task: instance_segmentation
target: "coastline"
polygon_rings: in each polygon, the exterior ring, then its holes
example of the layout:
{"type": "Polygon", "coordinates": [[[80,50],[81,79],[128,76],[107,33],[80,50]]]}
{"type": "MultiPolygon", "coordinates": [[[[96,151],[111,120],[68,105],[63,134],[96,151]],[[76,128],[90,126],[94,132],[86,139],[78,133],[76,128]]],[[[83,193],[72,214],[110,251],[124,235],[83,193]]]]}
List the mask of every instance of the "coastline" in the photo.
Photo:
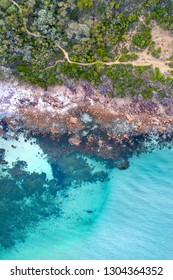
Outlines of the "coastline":
{"type": "Polygon", "coordinates": [[[128,142],[128,149],[134,154],[136,146],[135,139],[140,137],[144,143],[144,138],[158,137],[163,141],[172,139],[173,127],[173,112],[172,107],[173,101],[173,97],[163,98],[154,97],[146,100],[141,97],[112,98],[98,93],[96,89],[88,83],[81,82],[77,84],[76,88],[64,86],[53,86],[45,90],[37,86],[33,86],[23,82],[19,81],[14,78],[11,78],[0,82],[1,91],[0,104],[1,102],[0,115],[1,122],[0,133],[5,137],[14,137],[22,130],[33,135],[42,135],[46,136],[50,135],[54,140],[59,141],[65,138],[71,146],[76,148],[83,152],[93,152],[93,155],[105,159],[117,160],[119,156],[116,147],[126,150],[125,146],[128,142]],[[5,131],[3,124],[5,120],[5,126],[8,131],[5,131]]]}
{"type": "Polygon", "coordinates": [[[172,178],[173,160],[173,0],[155,1],[86,1],[81,0],[69,1],[31,1],[5,0],[0,2],[1,14],[0,27],[1,31],[0,64],[0,221],[0,259],[47,259],[91,259],[105,259],[109,260],[128,259],[171,259],[173,255],[170,249],[173,233],[173,182],[172,178]]]}

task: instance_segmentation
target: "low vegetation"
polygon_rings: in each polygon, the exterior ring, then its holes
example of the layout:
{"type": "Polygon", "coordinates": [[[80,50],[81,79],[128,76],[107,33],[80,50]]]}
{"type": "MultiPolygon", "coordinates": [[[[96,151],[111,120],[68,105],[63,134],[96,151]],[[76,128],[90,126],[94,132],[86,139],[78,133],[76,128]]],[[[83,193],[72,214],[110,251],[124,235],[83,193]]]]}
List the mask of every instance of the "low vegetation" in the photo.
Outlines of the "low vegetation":
{"type": "Polygon", "coordinates": [[[154,85],[150,86],[155,76],[155,71],[150,67],[134,67],[130,64],[124,65],[103,65],[103,62],[114,61],[119,58],[119,63],[130,62],[139,58],[136,50],[142,50],[149,46],[151,52],[153,56],[159,58],[162,49],[157,49],[152,41],[150,24],[152,19],[156,20],[163,28],[173,30],[173,2],[169,0],[142,0],[138,1],[126,0],[113,1],[95,0],[66,0],[62,1],[50,0],[1,0],[0,5],[0,75],[4,75],[5,72],[10,72],[22,79],[45,88],[51,85],[64,83],[67,77],[77,80],[81,79],[89,81],[103,91],[103,89],[111,96],[138,95],[151,96],[153,91],[159,88],[160,82],[165,88],[168,82],[163,78],[154,81],[154,85]],[[118,58],[116,52],[116,47],[125,37],[126,33],[138,26],[137,31],[132,38],[132,42],[135,52],[129,53],[128,50],[118,58]],[[70,64],[67,60],[60,46],[66,50],[71,61],[79,63],[91,63],[91,65],[84,66],[75,64],[70,64]],[[146,19],[144,23],[140,23],[141,16],[146,19]],[[147,82],[148,89],[143,92],[147,82]],[[105,90],[108,79],[109,86],[105,90]]]}

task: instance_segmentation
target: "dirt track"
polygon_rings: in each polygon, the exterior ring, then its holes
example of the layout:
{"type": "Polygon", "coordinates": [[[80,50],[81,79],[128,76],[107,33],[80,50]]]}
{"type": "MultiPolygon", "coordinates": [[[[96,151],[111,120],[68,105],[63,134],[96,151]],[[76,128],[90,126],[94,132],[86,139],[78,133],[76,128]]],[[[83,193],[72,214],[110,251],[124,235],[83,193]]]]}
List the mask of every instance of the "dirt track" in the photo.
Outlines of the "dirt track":
{"type": "MultiPolygon", "coordinates": [[[[119,62],[119,60],[107,62],[103,62],[102,61],[103,65],[108,65],[127,64],[131,64],[135,66],[146,66],[151,65],[155,68],[158,67],[162,73],[165,73],[170,71],[171,69],[167,64],[172,61],[158,59],[148,54],[148,50],[147,49],[142,52],[137,53],[139,57],[137,60],[133,61],[123,62],[119,62]]],[[[164,46],[164,52],[166,47],[165,41],[169,41],[170,45],[169,48],[171,52],[172,50],[173,45],[173,40],[171,35],[166,31],[157,26],[154,27],[152,37],[153,37],[157,40],[162,41],[162,45],[164,46]],[[160,38],[158,33],[162,33],[160,38]]],[[[64,56],[64,57],[70,64],[74,64],[84,66],[89,66],[97,64],[97,61],[85,63],[81,62],[76,62],[71,60],[67,51],[66,51],[59,43],[55,45],[63,52],[64,56]]],[[[31,32],[28,30],[26,21],[23,16],[22,19],[23,17],[23,23],[26,33],[32,36],[37,37],[47,37],[42,35],[31,32]]],[[[23,15],[23,12],[20,6],[13,0],[10,1],[19,9],[22,17],[23,15]]],[[[62,62],[64,60],[56,60],[54,64],[46,68],[47,69],[55,67],[58,63],[62,62]]]]}

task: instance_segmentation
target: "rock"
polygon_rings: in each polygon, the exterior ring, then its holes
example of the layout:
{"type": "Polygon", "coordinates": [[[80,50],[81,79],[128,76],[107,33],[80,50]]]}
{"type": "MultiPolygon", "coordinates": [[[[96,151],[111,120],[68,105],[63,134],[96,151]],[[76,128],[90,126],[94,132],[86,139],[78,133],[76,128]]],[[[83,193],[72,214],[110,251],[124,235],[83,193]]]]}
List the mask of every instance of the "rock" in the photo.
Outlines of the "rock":
{"type": "Polygon", "coordinates": [[[88,135],[87,138],[88,142],[90,143],[94,141],[94,137],[92,135],[88,135]]]}
{"type": "Polygon", "coordinates": [[[59,164],[53,163],[51,163],[52,172],[55,179],[57,179],[59,184],[62,184],[64,179],[65,175],[60,169],[58,165],[59,164]]]}
{"type": "Polygon", "coordinates": [[[160,98],[160,103],[165,106],[169,106],[170,104],[170,99],[168,98],[162,98],[161,100],[160,98]]]}
{"type": "Polygon", "coordinates": [[[126,134],[124,134],[124,138],[127,139],[129,139],[129,136],[126,134]]]}
{"type": "Polygon", "coordinates": [[[1,148],[0,149],[0,161],[3,161],[5,156],[5,149],[1,148]]]}
{"type": "Polygon", "coordinates": [[[0,134],[4,135],[2,134],[4,134],[4,130],[0,128],[0,134]]]}
{"type": "Polygon", "coordinates": [[[51,126],[50,130],[52,134],[54,134],[58,133],[58,128],[55,126],[51,126]]]}
{"type": "Polygon", "coordinates": [[[98,142],[99,146],[101,146],[105,143],[104,142],[103,140],[99,140],[98,142]]]}
{"type": "Polygon", "coordinates": [[[86,210],[86,211],[88,214],[92,214],[94,212],[91,210],[86,210]]]}
{"type": "Polygon", "coordinates": [[[70,117],[70,121],[69,119],[70,123],[75,124],[79,123],[78,122],[78,119],[75,117],[70,117]]]}
{"type": "Polygon", "coordinates": [[[142,126],[142,122],[138,122],[137,125],[137,126],[141,128],[142,126]]]}
{"type": "Polygon", "coordinates": [[[73,137],[72,136],[69,140],[69,143],[72,145],[79,146],[81,142],[80,139],[73,137]]]}
{"type": "Polygon", "coordinates": [[[161,137],[165,140],[166,140],[167,136],[165,134],[161,137]]]}
{"type": "Polygon", "coordinates": [[[16,146],[12,145],[10,146],[15,149],[16,149],[16,146]]]}
{"type": "Polygon", "coordinates": [[[9,163],[8,162],[4,160],[0,160],[0,165],[4,165],[9,163]]]}
{"type": "Polygon", "coordinates": [[[9,128],[8,130],[8,124],[5,118],[1,119],[0,123],[2,126],[4,132],[8,132],[9,128]]]}
{"type": "Polygon", "coordinates": [[[129,167],[129,163],[126,159],[126,161],[120,162],[116,164],[116,167],[121,170],[124,170],[128,168],[129,167]]]}

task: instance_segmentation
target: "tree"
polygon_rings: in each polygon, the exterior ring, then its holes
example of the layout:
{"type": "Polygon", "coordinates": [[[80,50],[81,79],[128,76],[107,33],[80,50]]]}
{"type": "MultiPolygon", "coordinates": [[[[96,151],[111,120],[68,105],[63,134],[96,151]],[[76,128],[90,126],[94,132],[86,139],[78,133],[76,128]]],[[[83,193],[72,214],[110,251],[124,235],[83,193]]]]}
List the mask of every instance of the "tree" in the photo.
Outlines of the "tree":
{"type": "Polygon", "coordinates": [[[93,0],[78,0],[77,5],[79,8],[86,8],[86,9],[91,7],[93,4],[93,0]]]}

